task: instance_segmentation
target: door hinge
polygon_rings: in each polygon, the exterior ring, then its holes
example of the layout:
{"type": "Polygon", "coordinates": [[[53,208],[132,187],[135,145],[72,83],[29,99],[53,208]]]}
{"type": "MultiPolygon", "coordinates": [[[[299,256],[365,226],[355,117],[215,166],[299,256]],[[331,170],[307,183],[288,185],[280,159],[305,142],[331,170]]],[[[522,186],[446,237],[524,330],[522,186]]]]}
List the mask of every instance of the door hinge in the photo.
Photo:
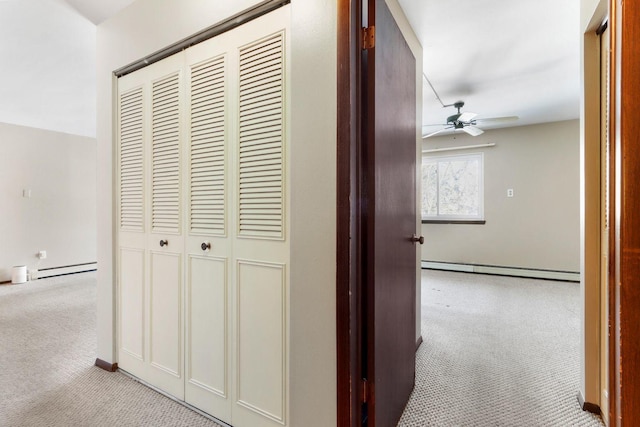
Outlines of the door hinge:
{"type": "Polygon", "coordinates": [[[362,28],[362,49],[365,50],[370,49],[375,47],[375,26],[369,26],[371,27],[362,28]]]}
{"type": "Polygon", "coordinates": [[[369,394],[369,390],[368,383],[367,379],[362,378],[362,403],[366,403],[368,402],[369,394]]]}

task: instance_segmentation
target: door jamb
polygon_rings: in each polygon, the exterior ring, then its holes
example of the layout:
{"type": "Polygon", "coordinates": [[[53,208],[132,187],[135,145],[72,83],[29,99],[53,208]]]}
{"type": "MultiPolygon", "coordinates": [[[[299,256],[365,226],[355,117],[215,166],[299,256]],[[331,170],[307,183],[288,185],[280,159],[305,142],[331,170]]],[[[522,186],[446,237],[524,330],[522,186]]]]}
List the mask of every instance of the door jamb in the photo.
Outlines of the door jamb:
{"type": "Polygon", "coordinates": [[[635,188],[640,180],[640,154],[639,145],[640,123],[637,119],[640,109],[637,100],[640,95],[640,62],[638,54],[639,46],[635,41],[640,37],[640,3],[611,0],[609,4],[610,14],[611,56],[610,117],[610,141],[614,149],[613,180],[614,213],[611,226],[614,231],[614,260],[610,265],[612,277],[612,322],[611,345],[613,349],[610,384],[616,399],[610,406],[615,408],[615,418],[610,419],[610,426],[617,426],[631,424],[640,418],[640,407],[636,404],[640,396],[640,364],[636,363],[640,355],[640,335],[636,332],[640,321],[640,243],[640,195],[635,188]]]}
{"type": "Polygon", "coordinates": [[[337,178],[336,295],[337,373],[337,426],[342,427],[358,426],[362,418],[361,403],[364,399],[361,381],[361,364],[360,267],[361,247],[359,214],[360,210],[359,187],[358,183],[360,134],[360,83],[361,5],[359,0],[337,0],[337,178]]]}

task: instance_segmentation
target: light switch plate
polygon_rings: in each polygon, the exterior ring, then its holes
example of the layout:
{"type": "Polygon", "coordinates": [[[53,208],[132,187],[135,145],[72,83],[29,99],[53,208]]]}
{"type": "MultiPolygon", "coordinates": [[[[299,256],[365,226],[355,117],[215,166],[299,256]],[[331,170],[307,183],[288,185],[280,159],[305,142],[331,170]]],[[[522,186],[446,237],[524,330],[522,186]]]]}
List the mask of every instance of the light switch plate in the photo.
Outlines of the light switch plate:
{"type": "Polygon", "coordinates": [[[507,189],[507,197],[514,197],[514,190],[512,189],[507,189]]]}

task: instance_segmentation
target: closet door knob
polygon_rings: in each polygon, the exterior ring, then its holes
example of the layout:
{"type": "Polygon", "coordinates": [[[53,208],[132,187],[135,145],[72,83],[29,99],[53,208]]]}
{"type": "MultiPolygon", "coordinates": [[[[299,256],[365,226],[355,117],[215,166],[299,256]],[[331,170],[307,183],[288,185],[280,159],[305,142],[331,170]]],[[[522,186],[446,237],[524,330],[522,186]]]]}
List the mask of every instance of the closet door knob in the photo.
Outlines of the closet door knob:
{"type": "Polygon", "coordinates": [[[210,250],[211,248],[211,243],[209,242],[203,242],[201,245],[201,249],[204,251],[210,250]]]}
{"type": "Polygon", "coordinates": [[[412,242],[417,243],[424,244],[424,238],[423,236],[419,236],[419,237],[415,234],[414,234],[411,239],[412,242]]]}
{"type": "Polygon", "coordinates": [[[161,247],[167,246],[168,244],[168,240],[160,240],[159,244],[160,244],[161,247]]]}

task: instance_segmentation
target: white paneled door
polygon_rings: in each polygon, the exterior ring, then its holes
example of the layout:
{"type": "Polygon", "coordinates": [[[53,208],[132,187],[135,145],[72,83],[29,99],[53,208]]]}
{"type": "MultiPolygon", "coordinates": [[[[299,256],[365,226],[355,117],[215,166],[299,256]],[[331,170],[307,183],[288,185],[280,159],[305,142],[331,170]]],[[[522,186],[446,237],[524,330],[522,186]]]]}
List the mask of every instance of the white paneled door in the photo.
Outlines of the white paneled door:
{"type": "Polygon", "coordinates": [[[288,33],[282,26],[282,20],[289,20],[286,9],[268,15],[249,24],[244,31],[237,33],[236,46],[237,82],[237,143],[234,150],[237,180],[236,184],[234,249],[235,299],[234,311],[235,393],[234,422],[244,426],[288,425],[288,299],[289,243],[286,214],[289,203],[287,176],[287,68],[288,33]]]}
{"type": "Polygon", "coordinates": [[[185,401],[228,423],[232,423],[231,366],[231,325],[230,321],[231,301],[231,279],[230,266],[232,251],[230,239],[230,183],[232,179],[229,159],[232,134],[230,119],[233,102],[231,98],[230,56],[232,49],[229,40],[229,32],[193,47],[185,51],[188,77],[187,103],[189,112],[188,141],[185,147],[189,162],[188,183],[188,229],[186,242],[187,264],[186,324],[186,372],[185,401]]]}
{"type": "Polygon", "coordinates": [[[184,398],[183,351],[183,275],[184,243],[182,226],[181,147],[184,139],[182,106],[183,74],[183,59],[179,56],[173,56],[149,67],[152,71],[150,86],[150,147],[149,158],[150,180],[150,230],[147,241],[149,253],[149,354],[151,383],[178,398],[184,398]]]}
{"type": "Polygon", "coordinates": [[[183,262],[184,242],[181,223],[182,190],[181,185],[181,148],[183,133],[181,102],[183,60],[178,56],[173,56],[137,72],[119,79],[118,113],[120,126],[118,131],[119,259],[119,364],[124,369],[179,398],[184,397],[183,352],[183,262]]]}
{"type": "Polygon", "coordinates": [[[288,425],[289,271],[287,156],[287,58],[290,6],[286,6],[124,77],[118,79],[118,226],[118,366],[165,392],[235,426],[268,427],[288,425]]]}

